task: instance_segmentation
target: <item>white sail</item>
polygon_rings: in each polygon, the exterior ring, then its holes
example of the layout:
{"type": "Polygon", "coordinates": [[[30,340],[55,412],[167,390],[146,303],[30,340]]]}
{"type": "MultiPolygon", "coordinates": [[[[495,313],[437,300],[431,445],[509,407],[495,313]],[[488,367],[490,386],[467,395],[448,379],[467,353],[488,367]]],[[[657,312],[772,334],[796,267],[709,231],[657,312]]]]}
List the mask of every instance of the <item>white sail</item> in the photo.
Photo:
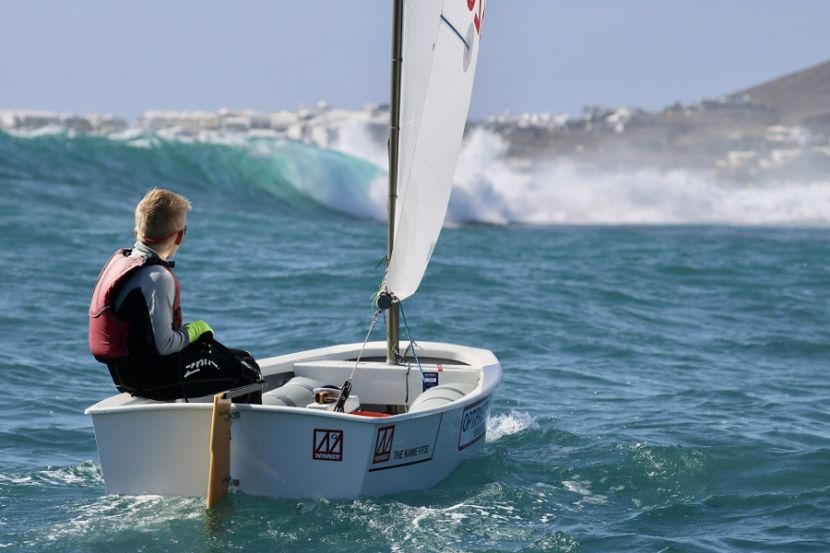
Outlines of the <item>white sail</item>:
{"type": "Polygon", "coordinates": [[[404,2],[400,134],[398,173],[398,192],[393,249],[384,286],[401,300],[413,294],[419,286],[444,222],[471,96],[484,11],[484,0],[410,0],[404,2]]]}

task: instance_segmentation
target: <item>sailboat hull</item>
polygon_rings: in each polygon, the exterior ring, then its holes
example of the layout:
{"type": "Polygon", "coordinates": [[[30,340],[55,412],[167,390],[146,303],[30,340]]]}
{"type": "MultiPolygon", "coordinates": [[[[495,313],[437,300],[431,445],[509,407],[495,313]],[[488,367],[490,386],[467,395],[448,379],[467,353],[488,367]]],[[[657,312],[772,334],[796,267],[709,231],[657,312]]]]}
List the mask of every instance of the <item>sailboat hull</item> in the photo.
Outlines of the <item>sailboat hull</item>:
{"type": "MultiPolygon", "coordinates": [[[[231,426],[230,459],[232,489],[254,495],[291,498],[317,497],[346,498],[378,495],[431,487],[445,478],[484,441],[491,397],[501,378],[501,366],[490,351],[446,344],[418,343],[418,352],[429,383],[436,386],[425,392],[420,370],[414,362],[407,365],[388,365],[383,361],[361,361],[353,380],[353,395],[360,403],[359,409],[350,413],[335,413],[318,404],[296,405],[266,404],[297,377],[325,384],[341,385],[352,371],[360,344],[337,346],[266,359],[261,364],[268,385],[263,405],[235,405],[231,426]]],[[[208,480],[210,430],[212,407],[207,398],[189,402],[156,402],[119,394],[89,407],[108,493],[133,495],[204,496],[208,480]]],[[[364,358],[383,358],[385,342],[368,343],[364,358]]]]}

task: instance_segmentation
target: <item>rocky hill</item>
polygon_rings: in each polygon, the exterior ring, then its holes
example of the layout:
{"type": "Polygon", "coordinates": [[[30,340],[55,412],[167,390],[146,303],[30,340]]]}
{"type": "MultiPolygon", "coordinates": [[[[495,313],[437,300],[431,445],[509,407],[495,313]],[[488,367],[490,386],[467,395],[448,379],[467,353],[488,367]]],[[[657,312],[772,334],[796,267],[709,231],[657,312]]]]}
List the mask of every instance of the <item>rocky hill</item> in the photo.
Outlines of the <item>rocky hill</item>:
{"type": "Polygon", "coordinates": [[[511,156],[525,160],[560,159],[606,167],[654,167],[666,170],[680,168],[711,172],[737,181],[787,177],[827,178],[830,173],[830,62],[826,62],[731,94],[686,105],[676,103],[657,113],[629,107],[611,109],[593,106],[585,108],[582,118],[544,114],[527,114],[517,117],[508,115],[491,118],[485,125],[508,139],[511,156]]]}
{"type": "Polygon", "coordinates": [[[830,121],[830,61],[799,71],[787,75],[736,93],[735,96],[746,96],[752,104],[762,106],[772,111],[780,124],[811,126],[827,126],[830,121]]]}

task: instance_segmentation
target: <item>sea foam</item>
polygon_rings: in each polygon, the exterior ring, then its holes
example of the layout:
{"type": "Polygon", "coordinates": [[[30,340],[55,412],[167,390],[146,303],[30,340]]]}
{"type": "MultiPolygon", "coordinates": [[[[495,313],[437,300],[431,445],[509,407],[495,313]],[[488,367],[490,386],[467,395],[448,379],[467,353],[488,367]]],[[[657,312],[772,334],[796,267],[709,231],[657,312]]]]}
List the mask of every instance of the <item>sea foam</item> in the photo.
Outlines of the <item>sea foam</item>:
{"type": "Polygon", "coordinates": [[[488,421],[486,440],[488,442],[494,442],[506,436],[512,435],[537,426],[535,421],[532,416],[527,413],[518,411],[512,411],[506,414],[501,414],[490,417],[488,421]]]}
{"type": "Polygon", "coordinates": [[[484,130],[476,130],[468,138],[459,160],[456,188],[450,206],[450,217],[458,222],[473,222],[499,224],[734,224],[742,225],[823,224],[830,222],[830,182],[787,180],[772,183],[739,185],[719,181],[711,174],[686,170],[663,170],[652,168],[617,170],[594,168],[565,160],[535,162],[528,168],[515,168],[506,155],[507,145],[500,136],[484,130]]]}
{"type": "MultiPolygon", "coordinates": [[[[647,224],[822,225],[830,223],[830,181],[806,180],[787,178],[772,182],[738,184],[720,179],[713,172],[682,169],[668,170],[649,167],[620,169],[598,168],[567,159],[520,161],[508,155],[509,145],[500,135],[479,127],[468,134],[462,146],[455,177],[456,181],[448,211],[448,223],[521,224],[544,225],[559,224],[647,224]]],[[[386,170],[385,150],[357,126],[352,126],[331,147],[348,154],[365,159],[386,170]]],[[[386,198],[384,180],[372,183],[370,197],[375,213],[384,213],[386,198]]]]}

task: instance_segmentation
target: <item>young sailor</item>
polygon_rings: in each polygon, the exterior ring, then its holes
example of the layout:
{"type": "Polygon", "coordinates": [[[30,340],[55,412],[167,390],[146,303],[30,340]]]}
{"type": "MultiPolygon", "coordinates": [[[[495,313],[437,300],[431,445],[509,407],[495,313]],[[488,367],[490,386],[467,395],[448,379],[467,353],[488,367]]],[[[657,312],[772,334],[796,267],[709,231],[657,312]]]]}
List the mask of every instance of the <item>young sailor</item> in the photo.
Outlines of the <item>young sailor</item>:
{"type": "Polygon", "coordinates": [[[186,217],[192,206],[186,198],[168,190],[155,188],[147,193],[135,209],[135,233],[137,240],[132,248],[117,250],[101,272],[94,291],[89,312],[89,346],[96,360],[106,364],[119,391],[155,400],[168,400],[197,397],[260,381],[260,369],[248,352],[228,349],[214,339],[211,327],[203,320],[183,324],[180,302],[180,284],[172,270],[174,262],[170,260],[179,249],[186,235],[186,217]]]}

